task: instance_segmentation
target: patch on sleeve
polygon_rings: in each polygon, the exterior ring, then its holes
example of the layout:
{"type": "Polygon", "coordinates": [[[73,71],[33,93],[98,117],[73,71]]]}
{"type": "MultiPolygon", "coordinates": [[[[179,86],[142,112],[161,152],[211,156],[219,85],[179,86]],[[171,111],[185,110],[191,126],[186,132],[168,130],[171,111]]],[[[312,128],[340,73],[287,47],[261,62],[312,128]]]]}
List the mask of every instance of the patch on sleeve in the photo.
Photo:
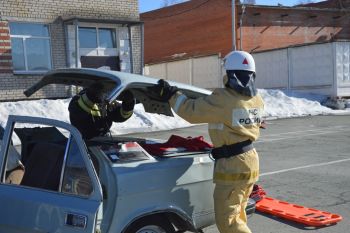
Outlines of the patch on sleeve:
{"type": "Polygon", "coordinates": [[[261,123],[262,113],[262,109],[256,108],[252,108],[250,109],[233,109],[232,114],[232,126],[247,126],[261,123]]]}

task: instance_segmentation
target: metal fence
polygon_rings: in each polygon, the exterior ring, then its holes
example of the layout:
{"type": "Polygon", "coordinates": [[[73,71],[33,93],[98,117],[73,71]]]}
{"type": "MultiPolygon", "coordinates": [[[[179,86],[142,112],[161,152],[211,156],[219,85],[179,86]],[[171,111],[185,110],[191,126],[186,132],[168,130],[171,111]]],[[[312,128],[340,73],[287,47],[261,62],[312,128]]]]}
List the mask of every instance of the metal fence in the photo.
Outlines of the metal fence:
{"type": "MultiPolygon", "coordinates": [[[[312,93],[321,94],[329,96],[350,96],[350,42],[332,42],[330,43],[315,44],[272,50],[253,54],[256,64],[257,77],[256,79],[257,87],[267,89],[279,89],[312,93]]],[[[154,77],[166,79],[193,85],[204,88],[213,89],[213,88],[222,87],[222,77],[224,72],[222,69],[222,60],[218,54],[216,55],[193,58],[150,65],[145,66],[145,74],[154,77]]]]}

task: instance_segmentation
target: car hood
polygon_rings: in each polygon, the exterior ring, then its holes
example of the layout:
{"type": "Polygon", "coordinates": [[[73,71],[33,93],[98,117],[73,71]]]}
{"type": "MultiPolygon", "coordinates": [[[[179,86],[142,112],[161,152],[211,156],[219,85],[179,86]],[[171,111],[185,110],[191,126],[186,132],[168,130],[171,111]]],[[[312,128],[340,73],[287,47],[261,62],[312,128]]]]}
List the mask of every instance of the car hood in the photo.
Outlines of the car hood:
{"type": "MultiPolygon", "coordinates": [[[[130,90],[136,98],[138,103],[142,103],[146,112],[153,113],[157,113],[171,116],[173,115],[169,104],[161,101],[156,97],[152,91],[152,87],[157,84],[159,79],[149,77],[135,74],[106,70],[82,68],[80,69],[59,69],[46,73],[43,78],[25,91],[24,94],[28,97],[32,95],[45,86],[51,84],[73,85],[85,88],[98,81],[103,84],[107,102],[111,102],[117,99],[123,91],[130,90]]],[[[182,92],[190,98],[196,98],[211,94],[211,92],[207,90],[189,85],[168,81],[170,85],[177,86],[181,92],[182,92]]]]}

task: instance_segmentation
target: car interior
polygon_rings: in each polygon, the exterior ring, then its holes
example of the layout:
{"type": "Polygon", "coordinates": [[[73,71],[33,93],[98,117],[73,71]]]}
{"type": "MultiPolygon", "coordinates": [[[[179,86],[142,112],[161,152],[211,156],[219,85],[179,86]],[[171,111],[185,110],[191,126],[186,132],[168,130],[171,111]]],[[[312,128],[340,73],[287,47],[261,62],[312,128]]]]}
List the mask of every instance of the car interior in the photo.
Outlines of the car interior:
{"type": "MultiPolygon", "coordinates": [[[[20,185],[54,191],[59,191],[59,189],[65,154],[66,153],[68,138],[64,135],[55,127],[35,127],[33,128],[14,128],[14,135],[19,136],[20,144],[15,146],[11,145],[12,149],[8,157],[15,157],[20,159],[15,168],[7,171],[5,183],[20,185]]],[[[75,167],[74,162],[69,162],[69,157],[66,162],[63,183],[62,192],[77,194],[84,196],[88,196],[92,191],[91,183],[84,165],[75,167]]],[[[74,154],[81,156],[77,147],[71,145],[68,157],[74,154]]],[[[99,173],[99,165],[97,159],[90,153],[91,159],[98,175],[99,173]]]]}
{"type": "Polygon", "coordinates": [[[64,156],[65,150],[65,146],[56,143],[48,142],[37,142],[33,147],[27,159],[26,159],[24,176],[20,184],[26,186],[45,189],[48,190],[57,191],[59,187],[60,179],[64,156]],[[50,156],[43,156],[44,153],[50,156]]]}
{"type": "Polygon", "coordinates": [[[6,172],[6,183],[15,184],[50,190],[58,190],[65,149],[67,138],[54,127],[38,127],[34,128],[14,128],[15,134],[20,138],[20,145],[11,146],[9,157],[14,156],[14,153],[17,153],[20,160],[15,168],[6,172]]]}

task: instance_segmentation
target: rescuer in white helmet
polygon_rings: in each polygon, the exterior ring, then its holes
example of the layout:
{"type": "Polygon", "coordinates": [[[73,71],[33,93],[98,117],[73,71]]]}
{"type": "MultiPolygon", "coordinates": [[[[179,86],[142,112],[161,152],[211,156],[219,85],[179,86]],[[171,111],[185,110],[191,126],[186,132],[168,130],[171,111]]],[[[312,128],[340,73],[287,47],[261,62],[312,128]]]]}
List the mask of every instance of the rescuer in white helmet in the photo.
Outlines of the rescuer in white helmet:
{"type": "Polygon", "coordinates": [[[219,88],[214,90],[211,95],[195,99],[191,99],[177,90],[177,87],[171,86],[164,80],[160,80],[154,90],[157,95],[164,101],[168,101],[175,112],[180,116],[191,123],[208,123],[208,127],[209,135],[214,146],[211,154],[216,161],[214,171],[214,180],[215,186],[214,195],[214,199],[216,222],[218,228],[221,233],[249,233],[251,232],[247,225],[247,220],[245,210],[249,196],[252,190],[254,183],[258,180],[259,172],[259,162],[258,155],[252,144],[258,138],[262,121],[262,115],[264,107],[263,101],[255,86],[255,63],[253,58],[249,53],[242,51],[232,51],[224,59],[224,67],[226,71],[224,78],[224,88],[219,88]]]}

